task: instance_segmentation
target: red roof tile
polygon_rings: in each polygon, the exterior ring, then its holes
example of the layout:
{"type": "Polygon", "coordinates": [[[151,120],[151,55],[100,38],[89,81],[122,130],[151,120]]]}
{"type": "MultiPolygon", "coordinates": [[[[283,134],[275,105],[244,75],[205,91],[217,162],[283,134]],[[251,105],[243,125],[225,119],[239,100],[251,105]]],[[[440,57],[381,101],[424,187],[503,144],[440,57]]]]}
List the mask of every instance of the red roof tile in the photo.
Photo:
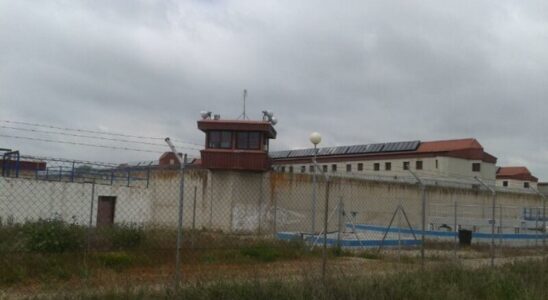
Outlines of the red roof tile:
{"type": "Polygon", "coordinates": [[[497,169],[497,173],[496,175],[497,179],[509,179],[526,180],[536,182],[538,181],[538,178],[532,175],[531,173],[526,167],[522,166],[512,166],[510,167],[500,167],[497,169]]]}
{"type": "Polygon", "coordinates": [[[481,145],[476,139],[472,138],[465,139],[446,140],[434,141],[430,141],[422,142],[416,152],[438,152],[453,151],[471,149],[484,149],[481,145]]]}
{"type": "Polygon", "coordinates": [[[521,174],[531,174],[529,170],[525,167],[523,166],[515,166],[511,167],[502,167],[498,168],[497,173],[497,175],[506,176],[516,175],[521,174]]]}

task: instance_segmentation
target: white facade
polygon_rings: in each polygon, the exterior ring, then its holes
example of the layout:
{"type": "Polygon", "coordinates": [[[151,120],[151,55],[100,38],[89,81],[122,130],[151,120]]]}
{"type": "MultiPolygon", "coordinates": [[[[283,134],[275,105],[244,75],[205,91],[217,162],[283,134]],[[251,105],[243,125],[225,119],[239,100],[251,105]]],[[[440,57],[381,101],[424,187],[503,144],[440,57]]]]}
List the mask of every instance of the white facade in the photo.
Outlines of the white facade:
{"type": "Polygon", "coordinates": [[[526,190],[537,189],[537,182],[524,180],[510,179],[497,179],[496,182],[496,186],[498,187],[505,188],[513,190],[526,190]]]}
{"type": "MultiPolygon", "coordinates": [[[[412,176],[408,169],[421,177],[429,178],[464,179],[470,180],[477,176],[483,180],[492,184],[495,182],[496,174],[496,167],[494,163],[485,162],[480,160],[471,160],[459,158],[440,156],[435,157],[413,158],[399,158],[391,159],[344,161],[336,162],[317,162],[323,170],[332,173],[343,175],[345,174],[366,175],[388,177],[392,176],[405,177],[412,176]]],[[[312,162],[308,163],[296,163],[286,162],[284,163],[274,163],[274,169],[281,172],[298,173],[311,173],[312,162]]]]}

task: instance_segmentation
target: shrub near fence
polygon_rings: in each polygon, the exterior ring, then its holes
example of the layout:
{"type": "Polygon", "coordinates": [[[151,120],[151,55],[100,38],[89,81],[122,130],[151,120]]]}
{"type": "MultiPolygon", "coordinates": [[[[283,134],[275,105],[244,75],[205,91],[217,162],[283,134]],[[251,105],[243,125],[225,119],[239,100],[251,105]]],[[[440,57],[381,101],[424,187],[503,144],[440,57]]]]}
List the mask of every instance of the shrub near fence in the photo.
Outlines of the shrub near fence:
{"type": "Polygon", "coordinates": [[[134,249],[140,246],[144,242],[146,234],[141,225],[117,224],[111,227],[97,228],[89,228],[85,226],[67,222],[57,219],[50,219],[34,221],[30,221],[23,224],[18,224],[4,225],[0,226],[0,249],[4,252],[21,252],[54,253],[77,252],[82,251],[87,248],[90,250],[97,249],[110,251],[134,249]],[[89,247],[87,244],[89,240],[89,247]]]}

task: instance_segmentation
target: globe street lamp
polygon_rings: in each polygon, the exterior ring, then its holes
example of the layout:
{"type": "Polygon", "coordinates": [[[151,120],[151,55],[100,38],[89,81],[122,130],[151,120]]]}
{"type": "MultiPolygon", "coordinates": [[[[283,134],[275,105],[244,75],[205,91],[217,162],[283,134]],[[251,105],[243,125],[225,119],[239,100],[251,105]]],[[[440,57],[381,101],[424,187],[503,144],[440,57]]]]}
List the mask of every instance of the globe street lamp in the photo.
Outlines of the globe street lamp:
{"type": "Polygon", "coordinates": [[[314,145],[313,162],[313,183],[312,206],[312,219],[311,230],[312,234],[315,234],[316,230],[315,231],[315,226],[316,220],[315,222],[316,214],[316,192],[317,188],[316,175],[316,170],[318,167],[316,162],[317,152],[317,146],[321,141],[321,136],[318,132],[313,132],[310,136],[309,138],[310,142],[314,145]]]}

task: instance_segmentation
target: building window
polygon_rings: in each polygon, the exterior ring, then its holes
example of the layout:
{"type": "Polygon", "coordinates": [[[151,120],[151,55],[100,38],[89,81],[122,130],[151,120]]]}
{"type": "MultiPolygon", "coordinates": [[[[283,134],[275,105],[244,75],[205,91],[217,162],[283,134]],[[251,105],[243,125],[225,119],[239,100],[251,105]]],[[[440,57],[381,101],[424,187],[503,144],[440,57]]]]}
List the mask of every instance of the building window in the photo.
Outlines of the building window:
{"type": "Polygon", "coordinates": [[[422,170],[423,168],[423,161],[416,161],[416,170],[422,170]]]}
{"type": "Polygon", "coordinates": [[[438,169],[439,165],[438,166],[438,161],[436,158],[435,163],[435,168],[438,169]]]}
{"type": "Polygon", "coordinates": [[[306,171],[306,166],[301,166],[301,173],[305,173],[306,171]]]}
{"type": "Polygon", "coordinates": [[[529,182],[524,182],[523,186],[525,187],[523,188],[529,188],[530,186],[529,182]]]}
{"type": "Polygon", "coordinates": [[[289,173],[293,173],[294,172],[294,168],[295,167],[291,166],[289,168],[289,173]]]}
{"type": "Polygon", "coordinates": [[[328,172],[328,165],[323,165],[322,168],[323,172],[326,173],[328,172]]]}
{"type": "Polygon", "coordinates": [[[363,163],[358,163],[357,168],[358,171],[363,171],[363,163]]]}
{"type": "Polygon", "coordinates": [[[236,135],[236,148],[239,149],[243,149],[256,150],[260,149],[260,133],[258,132],[237,132],[236,135]]]}
{"type": "Polygon", "coordinates": [[[232,132],[228,131],[210,131],[209,134],[208,148],[214,148],[228,149],[232,148],[232,132]]]}
{"type": "Polygon", "coordinates": [[[408,161],[404,161],[403,164],[403,170],[409,170],[410,163],[408,161]]]}
{"type": "Polygon", "coordinates": [[[314,172],[314,165],[310,165],[309,167],[309,171],[310,173],[314,172]]]}
{"type": "Polygon", "coordinates": [[[391,163],[389,162],[385,162],[385,169],[386,171],[390,171],[391,169],[391,163]]]}
{"type": "Polygon", "coordinates": [[[352,170],[352,165],[351,164],[347,164],[346,167],[346,172],[351,172],[352,170]]]}
{"type": "Polygon", "coordinates": [[[332,164],[331,168],[332,170],[332,172],[336,172],[337,170],[337,165],[336,164],[332,164]]]}
{"type": "Polygon", "coordinates": [[[285,172],[285,166],[282,166],[281,168],[281,172],[285,172]]]}
{"type": "Polygon", "coordinates": [[[481,170],[481,164],[479,163],[473,163],[472,166],[472,171],[475,172],[480,172],[481,170]]]}
{"type": "Polygon", "coordinates": [[[379,171],[380,169],[380,163],[374,163],[374,171],[379,171]]]}
{"type": "Polygon", "coordinates": [[[504,186],[502,187],[508,187],[508,181],[503,181],[502,185],[504,186]]]}

